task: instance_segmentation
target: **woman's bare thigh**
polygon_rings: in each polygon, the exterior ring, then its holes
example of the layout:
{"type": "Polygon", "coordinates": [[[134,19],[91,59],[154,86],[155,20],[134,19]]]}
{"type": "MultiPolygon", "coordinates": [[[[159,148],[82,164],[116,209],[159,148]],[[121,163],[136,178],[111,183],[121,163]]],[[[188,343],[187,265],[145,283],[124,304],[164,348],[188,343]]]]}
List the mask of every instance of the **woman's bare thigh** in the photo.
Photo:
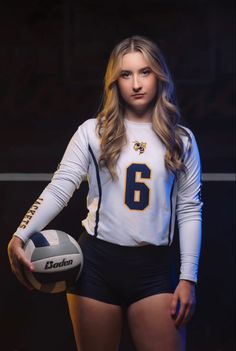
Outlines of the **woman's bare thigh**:
{"type": "Polygon", "coordinates": [[[122,311],[119,306],[106,303],[89,298],[72,294],[67,294],[67,299],[71,320],[78,351],[117,351],[119,346],[122,322],[122,311]]]}
{"type": "Polygon", "coordinates": [[[162,294],[154,295],[140,300],[134,303],[129,307],[127,316],[130,329],[137,351],[156,351],[160,350],[171,351],[185,351],[185,328],[177,329],[172,318],[171,319],[170,308],[172,294],[168,293],[164,293],[162,294]]]}

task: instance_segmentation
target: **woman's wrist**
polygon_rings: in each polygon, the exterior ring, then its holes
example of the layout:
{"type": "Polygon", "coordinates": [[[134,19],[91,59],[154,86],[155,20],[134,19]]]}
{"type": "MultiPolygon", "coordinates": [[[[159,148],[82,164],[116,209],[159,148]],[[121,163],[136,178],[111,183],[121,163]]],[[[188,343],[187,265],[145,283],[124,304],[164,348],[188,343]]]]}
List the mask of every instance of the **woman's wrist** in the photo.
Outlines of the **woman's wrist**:
{"type": "Polygon", "coordinates": [[[22,247],[24,245],[24,241],[19,237],[15,235],[13,235],[12,238],[13,242],[16,243],[20,244],[22,247]]]}
{"type": "Polygon", "coordinates": [[[196,282],[190,280],[184,279],[180,279],[180,283],[181,282],[187,283],[191,285],[196,286],[196,282]]]}

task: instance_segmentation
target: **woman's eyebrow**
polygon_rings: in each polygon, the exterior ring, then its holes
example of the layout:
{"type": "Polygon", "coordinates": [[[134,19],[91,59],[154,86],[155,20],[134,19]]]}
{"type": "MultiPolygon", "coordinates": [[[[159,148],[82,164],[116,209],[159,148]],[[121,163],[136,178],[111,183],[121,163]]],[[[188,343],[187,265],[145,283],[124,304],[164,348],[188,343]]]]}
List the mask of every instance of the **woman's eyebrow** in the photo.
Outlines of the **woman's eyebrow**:
{"type": "MultiPolygon", "coordinates": [[[[149,66],[145,66],[145,67],[139,69],[139,71],[141,71],[145,69],[150,69],[150,67],[149,66]]],[[[133,72],[130,70],[126,69],[122,69],[121,71],[122,73],[125,72],[133,72]]]]}

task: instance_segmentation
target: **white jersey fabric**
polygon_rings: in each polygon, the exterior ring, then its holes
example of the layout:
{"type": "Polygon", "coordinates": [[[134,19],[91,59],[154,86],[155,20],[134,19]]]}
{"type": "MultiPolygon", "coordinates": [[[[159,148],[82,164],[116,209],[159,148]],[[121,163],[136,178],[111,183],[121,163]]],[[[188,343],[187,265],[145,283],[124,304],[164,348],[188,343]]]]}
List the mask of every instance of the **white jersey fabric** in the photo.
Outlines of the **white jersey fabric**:
{"type": "Polygon", "coordinates": [[[137,246],[149,244],[160,245],[171,245],[174,233],[175,218],[177,218],[179,232],[181,268],[180,279],[185,279],[197,282],[197,278],[201,241],[202,202],[200,194],[201,188],[201,168],[199,152],[195,138],[191,130],[182,126],[190,134],[192,141],[192,148],[189,148],[189,140],[188,136],[183,136],[184,148],[184,162],[187,168],[187,175],[181,174],[177,177],[165,168],[164,161],[165,147],[152,128],[152,123],[135,122],[125,119],[125,124],[128,142],[123,148],[117,163],[117,170],[118,180],[112,181],[109,171],[105,168],[99,170],[98,163],[100,152],[100,141],[95,129],[97,120],[92,118],[81,124],[71,139],[60,163],[50,182],[39,197],[26,214],[14,235],[19,237],[25,242],[33,232],[42,230],[67,204],[74,192],[80,185],[83,180],[87,180],[89,184],[89,189],[87,197],[87,205],[88,213],[82,224],[89,234],[106,241],[121,245],[132,246],[137,246]]]}

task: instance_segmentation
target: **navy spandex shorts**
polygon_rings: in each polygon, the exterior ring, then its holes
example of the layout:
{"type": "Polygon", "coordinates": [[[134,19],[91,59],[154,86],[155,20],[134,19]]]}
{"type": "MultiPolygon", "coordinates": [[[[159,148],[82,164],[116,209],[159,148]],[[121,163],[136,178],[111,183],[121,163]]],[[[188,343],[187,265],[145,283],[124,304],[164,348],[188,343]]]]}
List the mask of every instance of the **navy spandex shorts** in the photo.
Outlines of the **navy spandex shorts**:
{"type": "Polygon", "coordinates": [[[160,246],[148,245],[135,247],[123,246],[107,242],[92,236],[85,231],[81,235],[78,241],[83,253],[84,259],[84,264],[81,276],[74,286],[68,288],[67,292],[95,299],[103,302],[126,307],[135,302],[143,298],[153,295],[163,293],[173,293],[176,286],[176,278],[172,263],[171,247],[167,246],[160,246]]]}

